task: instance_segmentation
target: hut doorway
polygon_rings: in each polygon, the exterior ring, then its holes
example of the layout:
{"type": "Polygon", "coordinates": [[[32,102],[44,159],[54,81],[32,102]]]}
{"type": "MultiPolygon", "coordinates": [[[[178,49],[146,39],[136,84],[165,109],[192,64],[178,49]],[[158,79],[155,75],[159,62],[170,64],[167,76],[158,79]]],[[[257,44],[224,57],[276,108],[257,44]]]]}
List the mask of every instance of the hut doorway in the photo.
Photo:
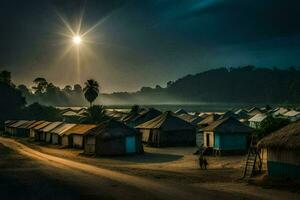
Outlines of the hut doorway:
{"type": "Polygon", "coordinates": [[[210,147],[210,135],[208,134],[206,134],[206,141],[207,147],[210,147]]]}
{"type": "Polygon", "coordinates": [[[133,136],[131,137],[126,137],[125,141],[126,145],[126,153],[135,153],[136,151],[136,144],[135,137],[133,136]]]}

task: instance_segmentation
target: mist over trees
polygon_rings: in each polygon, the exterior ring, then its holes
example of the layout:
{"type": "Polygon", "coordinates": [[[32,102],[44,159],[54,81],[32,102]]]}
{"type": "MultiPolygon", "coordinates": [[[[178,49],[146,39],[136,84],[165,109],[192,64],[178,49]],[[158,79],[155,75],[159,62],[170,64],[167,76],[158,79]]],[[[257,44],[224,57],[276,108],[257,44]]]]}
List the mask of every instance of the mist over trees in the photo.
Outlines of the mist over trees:
{"type": "Polygon", "coordinates": [[[153,103],[162,102],[173,102],[177,103],[192,102],[203,102],[226,103],[300,103],[300,72],[299,68],[291,67],[287,69],[271,68],[256,68],[253,66],[245,66],[247,67],[231,68],[220,68],[211,70],[193,75],[188,75],[175,81],[169,81],[164,89],[163,87],[157,86],[153,88],[149,87],[144,87],[139,91],[135,93],[115,93],[108,96],[116,100],[122,99],[128,102],[141,103],[149,102],[153,103]]]}
{"type": "Polygon", "coordinates": [[[76,84],[73,86],[67,85],[62,89],[52,83],[47,81],[45,78],[39,77],[33,80],[34,85],[31,89],[29,88],[25,85],[20,85],[17,87],[21,92],[26,99],[29,104],[31,103],[38,102],[42,104],[56,106],[81,106],[86,104],[86,103],[83,96],[83,90],[81,86],[82,85],[76,84]]]}
{"type": "MultiPolygon", "coordinates": [[[[192,102],[237,103],[300,103],[300,72],[299,68],[291,67],[287,69],[272,68],[256,68],[252,66],[235,68],[220,68],[207,71],[193,75],[187,75],[175,81],[168,81],[166,87],[162,87],[158,85],[154,87],[142,87],[139,91],[131,93],[125,92],[120,92],[109,94],[99,94],[99,98],[94,102],[97,104],[138,104],[167,103],[171,102],[178,103],[192,102]]],[[[13,109],[37,102],[44,105],[53,106],[85,106],[90,104],[85,99],[85,92],[81,85],[77,84],[73,85],[67,85],[61,89],[41,76],[33,80],[34,85],[31,89],[24,85],[15,86],[11,80],[11,74],[7,71],[3,71],[0,78],[1,82],[0,89],[2,99],[12,99],[7,106],[2,108],[3,113],[9,107],[13,109]],[[3,92],[6,90],[10,90],[10,92],[3,92]]],[[[97,91],[93,89],[98,87],[96,83],[96,87],[88,87],[91,95],[88,97],[94,97],[97,91]]],[[[89,85],[94,86],[93,82],[89,85]]]]}

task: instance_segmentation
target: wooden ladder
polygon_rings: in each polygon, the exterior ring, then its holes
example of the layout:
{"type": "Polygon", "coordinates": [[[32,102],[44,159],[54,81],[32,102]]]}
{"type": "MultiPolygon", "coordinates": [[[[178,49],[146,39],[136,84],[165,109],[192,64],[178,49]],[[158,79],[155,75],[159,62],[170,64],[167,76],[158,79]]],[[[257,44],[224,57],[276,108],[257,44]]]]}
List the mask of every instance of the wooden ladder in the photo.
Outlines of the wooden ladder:
{"type": "Polygon", "coordinates": [[[257,145],[255,137],[252,134],[251,143],[248,152],[247,158],[244,171],[243,178],[250,178],[256,173],[261,171],[262,163],[259,152],[257,148],[257,145]]]}

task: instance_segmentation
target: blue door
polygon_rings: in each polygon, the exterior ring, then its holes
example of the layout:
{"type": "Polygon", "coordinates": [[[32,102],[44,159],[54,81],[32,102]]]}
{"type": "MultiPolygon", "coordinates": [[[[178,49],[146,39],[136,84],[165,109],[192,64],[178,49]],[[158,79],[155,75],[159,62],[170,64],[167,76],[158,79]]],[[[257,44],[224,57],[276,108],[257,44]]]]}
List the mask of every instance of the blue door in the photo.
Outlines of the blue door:
{"type": "Polygon", "coordinates": [[[136,145],[135,138],[134,136],[132,137],[126,137],[126,142],[125,140],[126,144],[126,153],[135,153],[136,151],[136,145]]]}

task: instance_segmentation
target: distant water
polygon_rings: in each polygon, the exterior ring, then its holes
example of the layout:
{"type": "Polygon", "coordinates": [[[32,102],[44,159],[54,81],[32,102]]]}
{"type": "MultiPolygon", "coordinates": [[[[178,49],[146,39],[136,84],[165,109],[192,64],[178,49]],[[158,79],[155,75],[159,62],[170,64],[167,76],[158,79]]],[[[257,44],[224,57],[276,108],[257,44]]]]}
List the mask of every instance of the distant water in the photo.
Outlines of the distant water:
{"type": "MultiPolygon", "coordinates": [[[[236,110],[242,108],[250,108],[254,106],[261,107],[265,106],[267,104],[243,104],[233,103],[235,104],[227,103],[204,103],[194,104],[190,103],[192,104],[151,104],[141,105],[139,106],[150,108],[148,107],[153,107],[162,111],[166,111],[168,110],[175,111],[182,108],[183,109],[189,112],[224,112],[230,110],[236,110]]],[[[106,108],[113,109],[129,109],[133,106],[131,105],[107,105],[106,108]]],[[[276,105],[269,105],[272,106],[278,106],[276,105]]]]}

